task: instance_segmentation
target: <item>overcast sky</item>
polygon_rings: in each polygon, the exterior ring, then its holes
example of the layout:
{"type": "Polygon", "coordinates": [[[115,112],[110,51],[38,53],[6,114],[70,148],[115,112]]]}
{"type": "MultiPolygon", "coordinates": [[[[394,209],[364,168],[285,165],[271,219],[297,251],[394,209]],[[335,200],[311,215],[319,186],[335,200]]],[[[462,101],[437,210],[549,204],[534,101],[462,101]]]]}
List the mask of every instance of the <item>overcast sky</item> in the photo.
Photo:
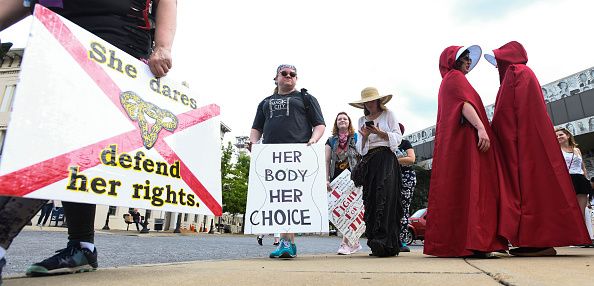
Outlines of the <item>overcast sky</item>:
{"type": "MultiPolygon", "coordinates": [[[[528,52],[528,64],[535,72],[541,83],[545,84],[587,68],[594,66],[594,38],[588,24],[594,10],[594,1],[581,0],[498,0],[386,1],[319,0],[279,1],[268,0],[248,1],[242,0],[210,1],[178,0],[178,25],[173,49],[174,65],[171,75],[179,80],[186,80],[197,96],[213,96],[222,109],[222,121],[233,130],[226,140],[232,140],[234,136],[248,135],[258,103],[272,92],[276,66],[282,63],[293,64],[298,68],[298,87],[306,87],[319,101],[328,127],[326,137],[338,112],[346,111],[355,122],[362,114],[362,110],[351,107],[346,103],[360,99],[360,90],[368,86],[376,86],[382,94],[394,94],[392,101],[386,106],[394,111],[409,133],[435,124],[437,109],[437,95],[441,77],[438,70],[439,55],[447,46],[479,44],[486,52],[513,40],[521,42],[528,52]]],[[[497,70],[482,59],[468,77],[486,105],[494,103],[499,83],[497,70]]],[[[1,41],[13,41],[16,47],[24,47],[29,23],[19,23],[0,34],[1,41]]]]}

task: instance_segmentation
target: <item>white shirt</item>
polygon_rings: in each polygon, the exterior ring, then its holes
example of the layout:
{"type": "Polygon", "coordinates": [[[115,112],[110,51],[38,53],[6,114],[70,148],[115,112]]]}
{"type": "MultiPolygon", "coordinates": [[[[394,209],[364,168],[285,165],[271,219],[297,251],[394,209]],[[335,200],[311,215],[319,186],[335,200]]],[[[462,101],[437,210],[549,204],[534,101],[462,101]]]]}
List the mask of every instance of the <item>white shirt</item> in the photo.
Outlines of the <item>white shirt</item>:
{"type": "MultiPolygon", "coordinates": [[[[388,134],[388,141],[375,134],[369,134],[367,141],[364,147],[362,146],[363,140],[359,140],[356,144],[357,150],[361,155],[367,154],[369,150],[377,147],[384,146],[389,147],[395,155],[402,140],[402,135],[400,131],[399,123],[393,112],[389,110],[385,110],[374,121],[375,126],[388,134]]],[[[367,120],[365,116],[358,119],[357,130],[360,130],[367,120]]],[[[362,134],[359,134],[359,138],[363,138],[362,134]]]]}
{"type": "Polygon", "coordinates": [[[582,174],[583,176],[582,161],[582,157],[575,152],[571,153],[570,152],[566,152],[562,150],[563,155],[570,174],[582,174]]]}

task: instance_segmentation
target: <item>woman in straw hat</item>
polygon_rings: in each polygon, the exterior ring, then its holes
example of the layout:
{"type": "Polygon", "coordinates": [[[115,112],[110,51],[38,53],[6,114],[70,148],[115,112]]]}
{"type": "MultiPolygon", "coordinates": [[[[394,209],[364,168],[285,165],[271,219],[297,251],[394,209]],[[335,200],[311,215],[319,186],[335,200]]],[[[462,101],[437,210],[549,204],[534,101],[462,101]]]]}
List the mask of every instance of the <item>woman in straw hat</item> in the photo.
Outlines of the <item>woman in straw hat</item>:
{"type": "Polygon", "coordinates": [[[365,211],[364,218],[366,225],[367,244],[372,250],[372,256],[384,257],[398,255],[400,250],[399,229],[399,223],[402,213],[400,202],[400,194],[401,180],[400,167],[395,154],[402,139],[398,121],[393,113],[384,106],[392,97],[392,95],[380,95],[376,88],[369,87],[362,90],[361,99],[348,104],[363,109],[365,115],[358,120],[359,131],[361,138],[356,144],[358,152],[364,157],[353,172],[352,177],[356,185],[362,185],[365,211]]]}
{"type": "Polygon", "coordinates": [[[438,109],[435,140],[429,196],[427,225],[424,248],[425,254],[441,257],[488,256],[489,252],[507,249],[507,242],[497,236],[497,216],[499,179],[494,148],[491,148],[494,136],[489,124],[484,107],[479,95],[464,76],[475,66],[481,55],[481,48],[475,45],[467,48],[452,46],[445,49],[440,56],[439,66],[442,78],[438,96],[438,109]]]}

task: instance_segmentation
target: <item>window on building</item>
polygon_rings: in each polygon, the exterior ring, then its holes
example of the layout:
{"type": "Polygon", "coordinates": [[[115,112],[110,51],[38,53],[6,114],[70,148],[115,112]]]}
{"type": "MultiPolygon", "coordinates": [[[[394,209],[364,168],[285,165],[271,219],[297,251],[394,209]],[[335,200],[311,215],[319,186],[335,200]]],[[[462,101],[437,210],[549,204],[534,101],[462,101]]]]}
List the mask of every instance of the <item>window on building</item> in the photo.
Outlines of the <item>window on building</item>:
{"type": "Polygon", "coordinates": [[[186,212],[184,215],[184,222],[187,222],[188,220],[188,215],[186,212]]]}
{"type": "Polygon", "coordinates": [[[108,214],[111,216],[115,216],[116,214],[117,207],[115,206],[109,206],[108,214]]]}
{"type": "Polygon", "coordinates": [[[5,136],[6,134],[6,130],[0,130],[0,156],[1,156],[3,148],[5,136]]]}
{"type": "Polygon", "coordinates": [[[11,109],[13,97],[16,86],[17,85],[7,85],[5,89],[1,99],[0,106],[0,112],[9,112],[11,109]]]}
{"type": "Polygon", "coordinates": [[[195,214],[194,218],[194,222],[197,223],[198,221],[198,214],[195,214]]]}

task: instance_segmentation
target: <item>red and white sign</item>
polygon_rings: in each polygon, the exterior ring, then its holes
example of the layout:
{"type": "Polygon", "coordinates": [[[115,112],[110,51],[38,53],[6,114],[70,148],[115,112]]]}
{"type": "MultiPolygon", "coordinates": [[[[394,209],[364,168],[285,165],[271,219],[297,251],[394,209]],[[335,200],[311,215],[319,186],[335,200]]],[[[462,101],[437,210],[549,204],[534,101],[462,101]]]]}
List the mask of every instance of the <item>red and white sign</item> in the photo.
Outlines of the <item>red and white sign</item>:
{"type": "Polygon", "coordinates": [[[334,225],[349,241],[353,245],[358,243],[360,237],[365,231],[363,193],[361,187],[355,187],[354,183],[350,178],[350,170],[346,169],[329,184],[333,191],[328,193],[328,198],[329,216],[330,220],[334,225]]]}
{"type": "Polygon", "coordinates": [[[192,94],[187,88],[167,77],[156,79],[145,64],[38,4],[35,9],[29,41],[25,51],[0,167],[0,195],[17,196],[154,209],[178,212],[218,215],[222,214],[220,171],[220,108],[209,98],[192,94]]]}

